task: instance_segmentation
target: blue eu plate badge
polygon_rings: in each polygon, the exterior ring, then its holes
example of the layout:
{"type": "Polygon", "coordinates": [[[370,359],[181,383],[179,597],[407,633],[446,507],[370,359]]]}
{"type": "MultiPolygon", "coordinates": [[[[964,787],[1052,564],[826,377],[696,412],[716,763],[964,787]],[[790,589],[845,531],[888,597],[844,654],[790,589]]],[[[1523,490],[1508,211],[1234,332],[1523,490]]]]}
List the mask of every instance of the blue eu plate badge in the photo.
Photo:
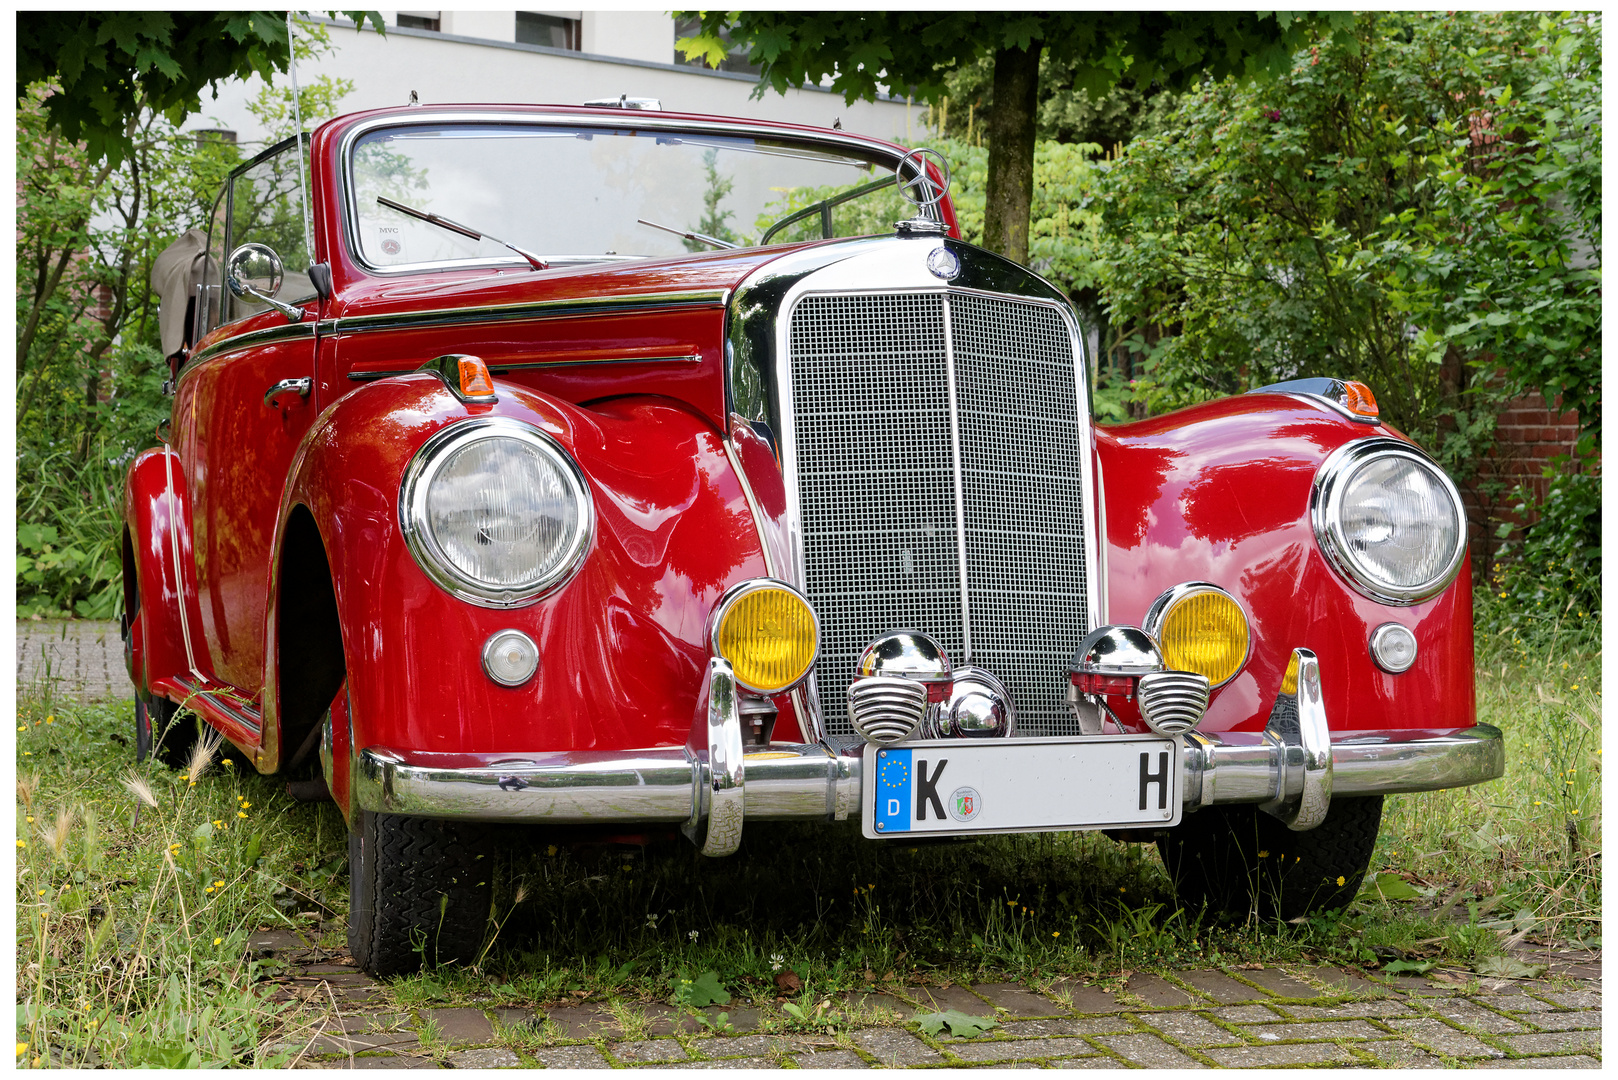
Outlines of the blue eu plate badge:
{"type": "Polygon", "coordinates": [[[877,754],[877,794],[876,819],[878,830],[885,833],[910,830],[910,804],[912,797],[912,751],[908,749],[889,749],[877,754]]]}

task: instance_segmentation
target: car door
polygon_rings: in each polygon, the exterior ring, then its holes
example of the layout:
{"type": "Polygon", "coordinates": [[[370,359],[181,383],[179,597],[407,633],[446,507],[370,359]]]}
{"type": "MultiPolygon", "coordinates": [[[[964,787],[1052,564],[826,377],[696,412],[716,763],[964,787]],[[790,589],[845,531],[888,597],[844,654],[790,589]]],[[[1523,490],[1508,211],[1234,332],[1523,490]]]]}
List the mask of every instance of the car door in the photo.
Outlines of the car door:
{"type": "Polygon", "coordinates": [[[275,298],[307,309],[297,323],[267,305],[219,289],[219,328],[225,332],[193,356],[178,375],[173,425],[189,491],[202,626],[217,679],[255,696],[262,690],[265,622],[271,541],[283,488],[293,455],[315,416],[308,389],[315,367],[316,291],[310,282],[298,168],[300,144],[287,139],[233,172],[210,227],[209,248],[221,267],[242,243],[261,243],[275,251],[286,270],[275,298]],[[269,390],[289,384],[301,388],[268,399],[269,390]]]}

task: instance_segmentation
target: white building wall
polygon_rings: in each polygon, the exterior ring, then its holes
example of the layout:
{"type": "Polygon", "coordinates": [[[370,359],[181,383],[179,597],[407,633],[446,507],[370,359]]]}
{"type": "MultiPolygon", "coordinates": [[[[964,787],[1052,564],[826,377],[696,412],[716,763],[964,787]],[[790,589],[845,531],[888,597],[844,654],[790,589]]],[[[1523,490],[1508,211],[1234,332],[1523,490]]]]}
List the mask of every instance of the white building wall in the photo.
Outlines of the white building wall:
{"type": "MultiPolygon", "coordinates": [[[[323,75],[352,80],[355,89],[340,102],[341,113],[406,104],[413,89],[422,104],[469,103],[538,103],[569,104],[622,95],[657,98],[666,110],[774,120],[828,127],[839,120],[843,129],[888,140],[921,140],[928,133],[920,124],[923,108],[892,100],[844,104],[841,95],[821,90],[767,91],[761,99],[750,97],[758,82],[754,77],[673,64],[673,19],[660,12],[582,12],[582,52],[515,44],[515,12],[441,12],[441,21],[505,35],[499,39],[389,27],[386,37],[339,21],[329,26],[333,52],[298,67],[301,84],[323,75]],[[590,52],[590,44],[611,54],[590,52]]],[[[216,100],[204,95],[202,111],[185,125],[191,129],[221,127],[236,131],[239,143],[259,142],[266,137],[245,106],[264,85],[257,79],[223,85],[216,100]]],[[[391,22],[397,12],[384,12],[391,22]]]]}
{"type": "Polygon", "coordinates": [[[670,63],[674,56],[674,19],[663,11],[584,11],[582,17],[580,46],[582,52],[664,64],[670,63]]]}
{"type": "Polygon", "coordinates": [[[447,34],[500,41],[515,42],[515,11],[445,11],[440,12],[441,31],[447,34]]]}

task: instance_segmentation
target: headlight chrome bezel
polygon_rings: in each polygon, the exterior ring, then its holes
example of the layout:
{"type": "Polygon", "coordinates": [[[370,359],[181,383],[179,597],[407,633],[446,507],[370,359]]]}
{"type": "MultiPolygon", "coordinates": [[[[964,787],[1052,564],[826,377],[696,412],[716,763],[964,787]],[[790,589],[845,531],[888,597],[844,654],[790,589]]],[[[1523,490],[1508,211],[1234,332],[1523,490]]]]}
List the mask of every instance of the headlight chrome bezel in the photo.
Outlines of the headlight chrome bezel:
{"type": "Polygon", "coordinates": [[[1464,504],[1456,487],[1440,466],[1411,444],[1393,438],[1370,438],[1350,441],[1331,453],[1316,472],[1310,495],[1310,519],[1319,548],[1338,574],[1358,593],[1380,604],[1409,607],[1435,597],[1449,587],[1465,562],[1468,543],[1468,526],[1464,504]],[[1342,524],[1342,499],[1349,482],[1358,470],[1374,460],[1400,457],[1431,473],[1452,504],[1457,524],[1456,543],[1439,573],[1418,586],[1404,587],[1376,579],[1356,562],[1342,524]]]}
{"type": "Polygon", "coordinates": [[[594,535],[596,520],[588,484],[573,458],[553,438],[531,424],[508,417],[482,417],[451,424],[428,437],[406,466],[400,489],[399,516],[403,538],[417,565],[440,587],[461,600],[479,607],[504,610],[531,605],[565,585],[582,565],[594,535]],[[447,557],[428,523],[427,502],[432,482],[454,452],[476,442],[493,438],[508,438],[523,443],[556,466],[578,509],[578,524],[563,547],[563,554],[549,572],[536,581],[518,589],[498,588],[465,573],[447,557]]]}

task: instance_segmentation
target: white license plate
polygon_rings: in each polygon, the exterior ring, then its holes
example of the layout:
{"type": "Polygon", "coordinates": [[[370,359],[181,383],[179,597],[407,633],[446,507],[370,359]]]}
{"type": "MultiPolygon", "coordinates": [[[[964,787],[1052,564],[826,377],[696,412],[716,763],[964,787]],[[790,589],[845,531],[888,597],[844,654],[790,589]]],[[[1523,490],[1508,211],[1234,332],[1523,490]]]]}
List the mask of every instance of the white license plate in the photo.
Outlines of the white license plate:
{"type": "Polygon", "coordinates": [[[935,835],[1068,830],[1175,825],[1181,818],[1181,740],[1153,735],[1115,735],[1077,738],[1018,738],[990,741],[944,740],[882,748],[868,744],[864,749],[862,779],[862,830],[869,839],[921,833],[935,835]]]}

